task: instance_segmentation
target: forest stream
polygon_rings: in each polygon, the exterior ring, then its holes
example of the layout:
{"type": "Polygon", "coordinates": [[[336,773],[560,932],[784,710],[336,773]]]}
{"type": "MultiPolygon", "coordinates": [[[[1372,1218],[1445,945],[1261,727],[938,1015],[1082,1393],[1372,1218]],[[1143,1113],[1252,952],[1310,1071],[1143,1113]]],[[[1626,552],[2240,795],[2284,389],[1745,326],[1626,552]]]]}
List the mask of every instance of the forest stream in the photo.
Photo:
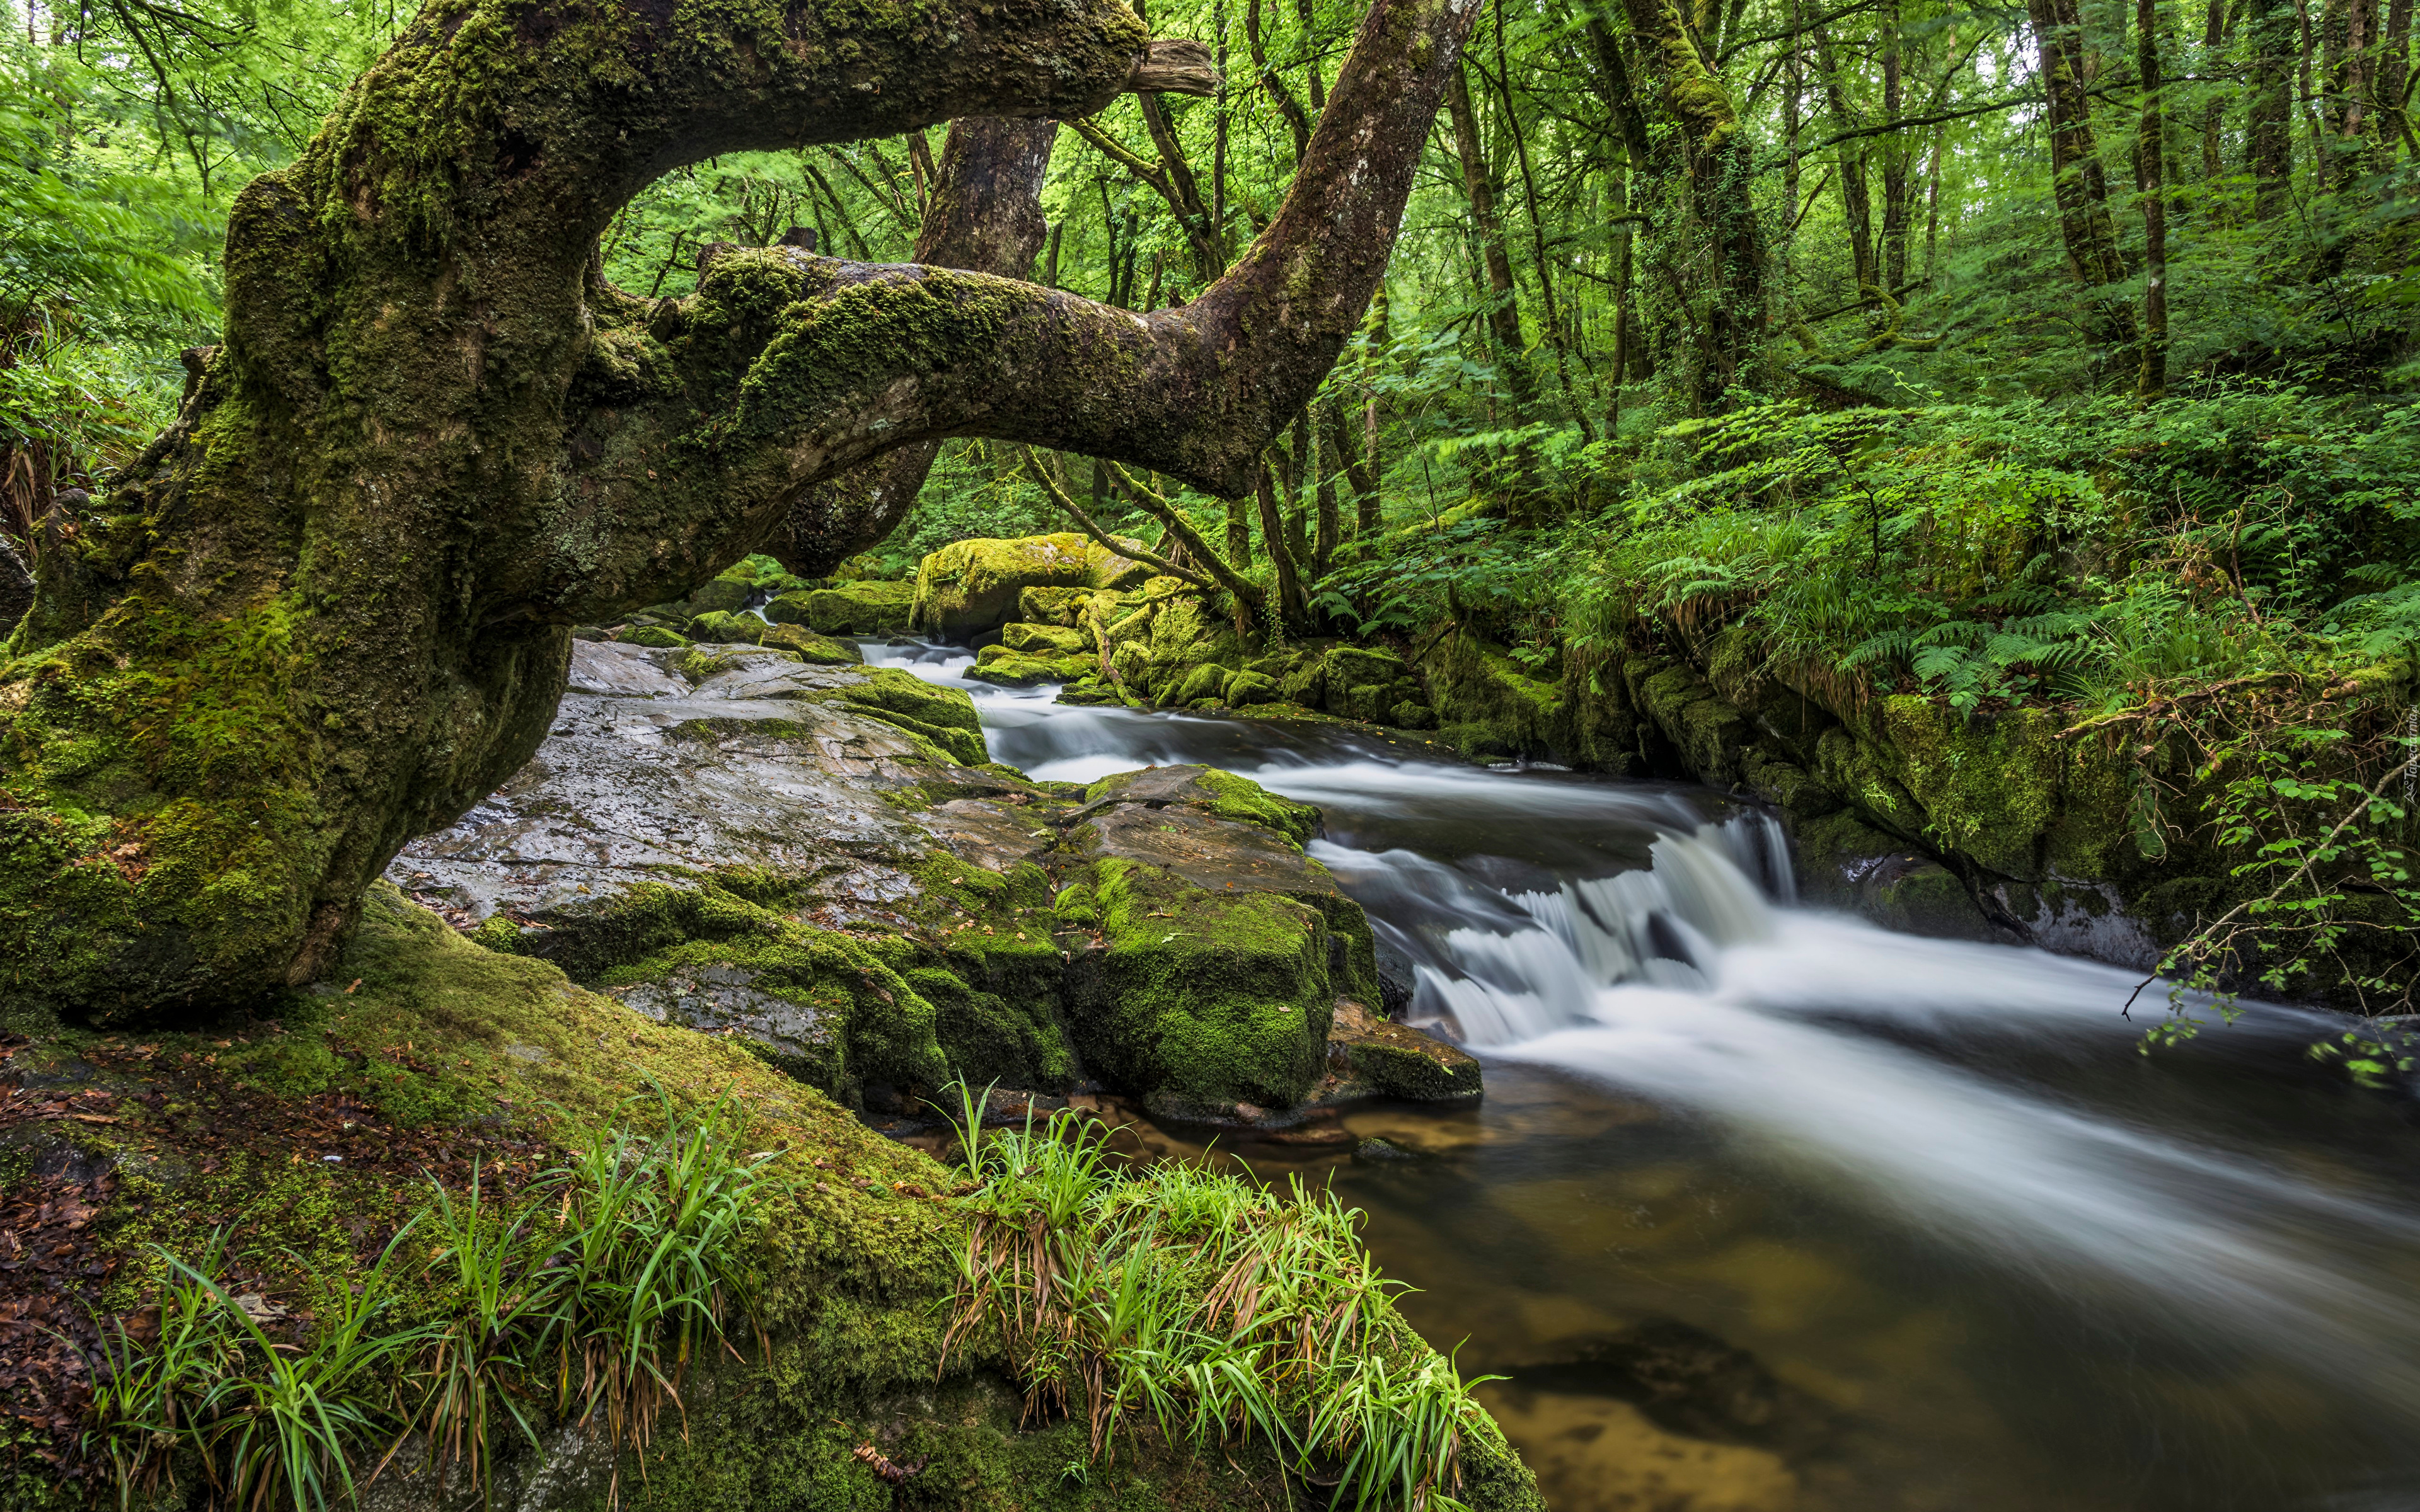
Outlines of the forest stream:
{"type": "Polygon", "coordinates": [[[1448,1027],[1486,1061],[1485,1101],[1460,1114],[1367,1107],[1345,1116],[1350,1132],[1412,1153],[1397,1161],[1249,1144],[1237,1155],[1264,1179],[1326,1180],[1368,1215],[1367,1241],[1386,1272],[1418,1288],[1401,1307],[1466,1373],[1509,1376],[1481,1391],[1557,1508],[2190,1509],[2390,1508],[2420,1503],[2420,1211],[2405,1104],[2314,1066],[2305,1051],[2336,1027],[2326,1015],[2263,1006],[2180,1048],[2139,1053],[2145,1015],[2120,1016],[2134,980],[2118,969],[2034,950],[1915,938],[1794,905],[1790,856],[1776,825],[1707,790],[1508,766],[1486,770],[1352,729],[1055,704],[1053,687],[1007,689],[967,679],[962,650],[869,640],[866,657],[971,693],[995,756],[1040,779],[1087,780],[1145,764],[1210,763],[1320,807],[1326,829],[1312,850],[1368,912],[1386,955],[1418,981],[1407,1017],[1448,1027]]]}

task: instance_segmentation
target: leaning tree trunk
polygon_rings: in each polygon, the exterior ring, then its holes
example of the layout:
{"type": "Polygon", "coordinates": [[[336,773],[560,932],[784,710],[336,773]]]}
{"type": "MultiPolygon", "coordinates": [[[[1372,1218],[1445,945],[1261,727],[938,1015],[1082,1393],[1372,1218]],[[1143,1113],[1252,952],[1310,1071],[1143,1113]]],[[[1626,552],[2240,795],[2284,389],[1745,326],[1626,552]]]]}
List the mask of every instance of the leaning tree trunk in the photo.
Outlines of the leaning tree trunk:
{"type": "MultiPolygon", "coordinates": [[[[982,273],[841,262],[786,247],[725,253],[684,300],[639,299],[602,277],[598,239],[620,207],[661,173],[712,154],[859,139],[971,116],[1078,116],[1131,88],[1202,87],[1201,49],[1153,43],[1120,0],[791,0],[707,10],[632,0],[477,0],[427,11],[353,87],[297,163],[244,189],[227,233],[227,335],[169,431],[146,450],[70,549],[44,553],[39,597],[0,668],[0,1011],[61,1011],[99,1019],[231,1003],[311,979],[330,962],[366,886],[410,837],[447,825],[529,759],[564,687],[570,627],[678,595],[780,533],[806,491],[903,444],[977,434],[1129,460],[1229,498],[1250,489],[1257,455],[1332,365],[1384,270],[1424,134],[1475,12],[1475,0],[1373,0],[1287,202],[1247,256],[1192,304],[1146,316],[982,273]]],[[[873,532],[873,519],[830,527],[826,551],[873,532]]]]}

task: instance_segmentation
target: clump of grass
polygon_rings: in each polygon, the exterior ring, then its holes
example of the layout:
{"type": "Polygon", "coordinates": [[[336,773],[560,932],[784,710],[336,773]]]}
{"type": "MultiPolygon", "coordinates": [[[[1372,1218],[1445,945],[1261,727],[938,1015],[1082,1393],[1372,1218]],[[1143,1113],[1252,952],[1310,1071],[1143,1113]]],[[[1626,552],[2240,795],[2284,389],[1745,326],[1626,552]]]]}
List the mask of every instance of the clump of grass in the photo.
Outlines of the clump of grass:
{"type": "Polygon", "coordinates": [[[750,1259],[768,1154],[743,1154],[744,1123],[727,1102],[686,1120],[659,1088],[659,1138],[632,1134],[624,1119],[508,1203],[483,1193],[478,1177],[458,1196],[432,1182],[429,1205],[401,1230],[303,1345],[272,1338],[220,1281],[228,1261],[222,1233],[193,1264],[168,1254],[155,1340],[143,1344],[120,1319],[107,1329],[85,1452],[111,1462],[122,1509],[174,1485],[179,1460],[197,1464],[223,1506],[314,1512],[356,1499],[355,1462],[376,1455],[373,1477],[418,1433],[431,1467],[460,1471],[473,1490],[487,1484],[498,1438],[507,1426],[535,1449],[541,1418],[602,1425],[613,1441],[644,1452],[698,1352],[729,1342],[736,1322],[763,1339],[750,1259]],[[443,1302],[437,1318],[405,1321],[396,1282],[418,1251],[404,1240],[424,1227],[435,1238],[420,1279],[443,1302]]]}
{"type": "Polygon", "coordinates": [[[985,1095],[960,1083],[956,1130],[966,1172],[979,1186],[965,1201],[975,1216],[944,1354],[980,1336],[998,1338],[1025,1385],[1027,1414],[1081,1416],[1094,1458],[1113,1458],[1119,1435],[1146,1427],[1201,1449],[1260,1438],[1289,1470],[1356,1508],[1457,1509],[1463,1435],[1484,1415],[1450,1361],[1432,1356],[1405,1366],[1389,1299],[1403,1285],[1384,1278],[1357,1242],[1360,1212],[1295,1179],[1281,1195],[1238,1177],[1175,1163],[1138,1172],[1114,1165],[1105,1149],[1107,1126],[1070,1111],[988,1133],[980,1126],[985,1095]]]}
{"type": "Polygon", "coordinates": [[[225,1269],[225,1236],[215,1234],[197,1266],[163,1252],[169,1276],[158,1305],[159,1337],[148,1349],[137,1345],[121,1319],[111,1321],[85,1447],[111,1460],[122,1509],[172,1485],[178,1457],[196,1458],[222,1504],[255,1509],[288,1504],[298,1512],[318,1512],[336,1488],[349,1503],[356,1489],[347,1447],[397,1428],[405,1422],[404,1391],[396,1366],[428,1341],[426,1325],[381,1330],[396,1305],[388,1270],[403,1235],[399,1233],[356,1290],[339,1290],[334,1318],[326,1319],[307,1348],[274,1339],[216,1277],[225,1269]]]}

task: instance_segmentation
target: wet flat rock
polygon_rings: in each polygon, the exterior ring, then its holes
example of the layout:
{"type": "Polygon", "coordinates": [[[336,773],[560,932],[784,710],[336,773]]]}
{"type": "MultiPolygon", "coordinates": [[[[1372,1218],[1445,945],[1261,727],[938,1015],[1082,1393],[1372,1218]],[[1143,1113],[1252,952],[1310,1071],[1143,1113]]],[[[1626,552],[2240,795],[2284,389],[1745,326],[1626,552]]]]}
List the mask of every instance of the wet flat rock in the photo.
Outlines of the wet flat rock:
{"type": "MultiPolygon", "coordinates": [[[[856,668],[813,667],[748,647],[715,656],[575,641],[570,681],[550,737],[521,771],[454,825],[411,843],[388,871],[388,879],[463,922],[498,915],[544,927],[596,915],[643,883],[691,886],[702,876],[745,867],[814,882],[818,896],[880,914],[908,902],[916,890],[907,869],[935,847],[994,853],[1032,841],[1029,824],[984,822],[962,812],[931,825],[914,812],[924,784],[952,771],[919,734],[859,702],[873,675],[856,668]],[[684,659],[706,677],[695,685],[679,670],[684,659]]],[[[970,773],[976,790],[1008,785],[970,773]]]]}

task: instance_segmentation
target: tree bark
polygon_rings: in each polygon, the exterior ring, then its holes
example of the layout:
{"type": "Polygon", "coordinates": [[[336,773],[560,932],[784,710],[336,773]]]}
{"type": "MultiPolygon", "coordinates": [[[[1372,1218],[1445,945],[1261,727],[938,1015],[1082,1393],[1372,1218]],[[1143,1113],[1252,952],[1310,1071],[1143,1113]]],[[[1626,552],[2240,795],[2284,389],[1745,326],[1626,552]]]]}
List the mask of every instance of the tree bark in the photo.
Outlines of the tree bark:
{"type": "Polygon", "coordinates": [[[2156,0],[2135,0],[2137,70],[2141,95],[2138,149],[2143,177],[2143,209],[2146,231],[2146,280],[2141,352],[2136,388],[2137,402],[2149,405],[2164,395],[2168,334],[2166,301],[2165,194],[2164,179],[2162,69],[2158,42],[2156,0]]]}
{"type": "Polygon", "coordinates": [[[1447,85],[1446,105],[1450,117],[1474,237],[1480,245],[1488,293],[1487,323],[1497,353],[1497,367],[1517,423],[1525,424],[1535,415],[1536,386],[1529,367],[1515,284],[1497,203],[1496,187],[1486,158],[1465,73],[1458,69],[1447,85]]]}
{"type": "MultiPolygon", "coordinates": [[[[1057,121],[972,116],[952,123],[935,177],[939,181],[915,248],[914,262],[1021,279],[1031,268],[1049,231],[1039,199],[1057,131],[1057,121]]],[[[939,455],[940,440],[915,442],[804,491],[793,505],[784,528],[767,543],[767,550],[794,574],[822,578],[870,537],[878,541],[906,517],[939,455]]]]}
{"type": "MultiPolygon", "coordinates": [[[[1837,171],[1842,197],[1844,221],[1849,232],[1854,278],[1860,298],[1870,299],[1885,288],[1876,252],[1870,216],[1870,195],[1865,159],[1867,137],[1841,143],[1838,149],[1837,171]]],[[[1827,99],[1838,131],[1850,131],[1862,124],[1848,98],[1828,33],[1820,26],[1814,32],[1819,65],[1823,70],[1827,99]]]]}
{"type": "MultiPolygon", "coordinates": [[[[971,116],[1078,116],[1130,90],[1209,86],[1199,46],[1153,42],[1119,0],[986,0],[981,5],[813,0],[716,12],[620,0],[477,0],[424,14],[352,88],[299,161],[241,191],[227,232],[225,341],[174,424],[122,476],[79,551],[47,552],[37,601],[0,666],[0,1008],[106,1019],[234,1003],[313,979],[332,960],[368,884],[410,837],[447,825],[526,762],[546,733],[564,685],[570,627],[678,596],[783,532],[805,492],[903,445],[974,434],[1134,462],[1226,498],[1249,491],[1261,449],[1332,366],[1383,273],[1425,133],[1475,14],[1475,0],[1373,0],[1286,201],[1238,265],[1189,305],[1142,316],[981,272],[842,262],[792,247],[731,251],[710,261],[691,297],[651,301],[604,281],[598,241],[621,206],[660,174],[714,154],[866,139],[971,116]]],[[[827,556],[878,538],[878,517],[824,526],[827,556]]]]}
{"type": "Polygon", "coordinates": [[[2247,39],[2253,55],[2247,112],[2247,168],[2254,180],[2253,220],[2273,220],[2287,208],[2292,165],[2291,85],[2295,43],[2295,14],[2289,0],[2248,0],[2247,39]]]}
{"type": "Polygon", "coordinates": [[[1697,322],[1684,390],[1693,414],[1722,410],[1730,388],[1750,377],[1762,347],[1767,323],[1764,237],[1751,193],[1754,173],[1752,149],[1730,96],[1699,50],[1675,0],[1624,0],[1625,10],[1659,81],[1665,107],[1677,125],[1689,203],[1687,225],[1655,226],[1658,240],[1686,270],[1693,298],[1703,301],[1703,316],[1697,322]]]}
{"type": "Polygon", "coordinates": [[[2055,195],[2071,270],[2095,306],[2101,340],[2114,344],[2133,340],[2133,322],[2123,305],[2096,292],[2127,277],[2108,205],[2106,179],[2096,150],[2086,87],[2086,63],[2076,0],[2028,0],[2028,14],[2036,38],[2047,99],[2055,195]]]}

